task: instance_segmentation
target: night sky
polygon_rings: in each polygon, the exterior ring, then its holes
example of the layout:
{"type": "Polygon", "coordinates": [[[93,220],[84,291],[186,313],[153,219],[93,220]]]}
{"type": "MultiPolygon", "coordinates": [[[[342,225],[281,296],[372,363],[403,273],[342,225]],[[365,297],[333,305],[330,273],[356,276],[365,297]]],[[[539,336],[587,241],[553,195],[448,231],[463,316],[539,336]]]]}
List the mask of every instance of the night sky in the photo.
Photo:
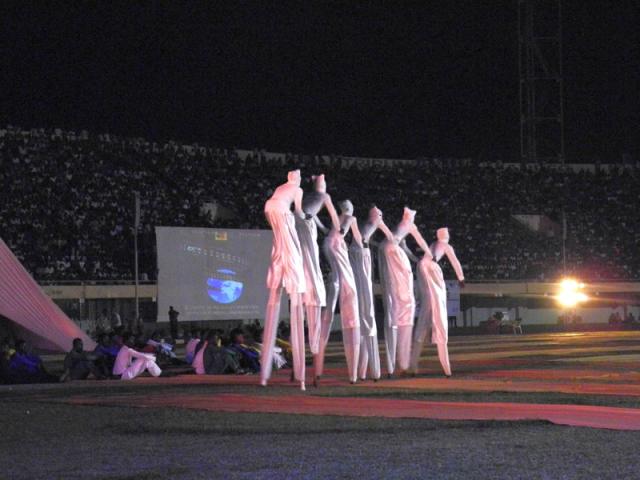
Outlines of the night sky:
{"type": "MultiPolygon", "coordinates": [[[[31,127],[60,127],[225,146],[311,153],[330,153],[406,158],[426,156],[474,157],[483,160],[515,160],[519,155],[517,40],[517,0],[424,1],[407,3],[329,2],[134,2],[68,3],[66,7],[41,7],[38,3],[4,2],[0,7],[2,35],[0,58],[0,123],[31,127]]],[[[567,161],[618,161],[625,151],[640,159],[640,1],[563,1],[567,161]]]]}

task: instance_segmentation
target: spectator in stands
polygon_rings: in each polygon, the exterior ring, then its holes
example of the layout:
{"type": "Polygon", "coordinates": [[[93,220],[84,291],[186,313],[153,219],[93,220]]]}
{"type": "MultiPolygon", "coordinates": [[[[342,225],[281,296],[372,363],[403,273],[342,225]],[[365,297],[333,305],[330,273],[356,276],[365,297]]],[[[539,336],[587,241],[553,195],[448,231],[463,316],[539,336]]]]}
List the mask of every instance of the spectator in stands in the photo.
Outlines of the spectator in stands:
{"type": "Polygon", "coordinates": [[[115,331],[119,328],[124,326],[123,325],[119,313],[115,310],[113,310],[110,315],[110,325],[112,330],[115,331]]]}
{"type": "Polygon", "coordinates": [[[95,329],[96,337],[107,331],[110,330],[110,321],[106,309],[103,309],[100,315],[96,318],[96,322],[95,329]]]}
{"type": "Polygon", "coordinates": [[[155,356],[151,354],[138,352],[133,347],[135,343],[135,338],[128,333],[123,336],[123,345],[120,349],[116,358],[113,370],[113,376],[119,376],[123,380],[130,380],[140,375],[145,371],[149,371],[152,376],[157,377],[161,375],[161,368],[157,365],[155,356]]]}
{"type": "Polygon", "coordinates": [[[0,195],[0,230],[5,241],[37,279],[73,280],[131,279],[128,219],[131,215],[130,191],[140,189],[142,208],[140,235],[141,276],[155,277],[154,226],[170,222],[177,226],[212,226],[234,228],[266,228],[262,207],[265,193],[280,173],[296,166],[308,171],[318,168],[335,178],[334,190],[358,206],[375,202],[393,218],[396,206],[408,203],[429,212],[427,223],[417,227],[428,231],[445,222],[459,233],[459,250],[470,253],[463,267],[473,279],[544,279],[559,274],[560,235],[535,234],[512,220],[514,214],[540,214],[560,223],[562,205],[566,209],[568,265],[580,279],[630,279],[640,277],[640,256],[635,254],[640,238],[632,206],[637,202],[638,166],[612,167],[595,171],[560,169],[552,165],[519,166],[446,159],[403,160],[347,159],[334,156],[305,158],[289,154],[250,153],[169,142],[161,144],[140,139],[48,129],[0,128],[0,181],[5,187],[0,195]],[[203,203],[210,202],[214,191],[220,205],[237,213],[233,218],[213,220],[200,210],[203,203]],[[614,245],[613,255],[603,256],[614,245]],[[430,175],[418,175],[427,167],[430,175]]]}
{"type": "Polygon", "coordinates": [[[622,323],[622,319],[620,314],[617,311],[613,310],[609,317],[609,324],[612,325],[617,325],[622,323]]]}
{"type": "Polygon", "coordinates": [[[99,368],[94,361],[95,357],[84,351],[83,341],[79,338],[75,338],[72,343],[72,349],[67,354],[64,361],[64,371],[60,378],[61,383],[70,380],[85,380],[91,373],[97,379],[103,379],[107,377],[106,373],[99,368]]]}

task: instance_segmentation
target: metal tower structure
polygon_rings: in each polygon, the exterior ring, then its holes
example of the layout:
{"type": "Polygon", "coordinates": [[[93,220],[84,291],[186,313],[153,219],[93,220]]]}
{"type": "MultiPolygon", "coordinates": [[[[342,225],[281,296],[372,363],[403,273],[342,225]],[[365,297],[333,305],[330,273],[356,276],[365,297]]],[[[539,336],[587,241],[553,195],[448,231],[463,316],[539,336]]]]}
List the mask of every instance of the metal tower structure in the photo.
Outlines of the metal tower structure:
{"type": "Polygon", "coordinates": [[[564,131],[564,115],[562,57],[562,19],[561,0],[518,0],[518,18],[520,113],[521,162],[528,163],[548,162],[565,163],[564,131]]]}

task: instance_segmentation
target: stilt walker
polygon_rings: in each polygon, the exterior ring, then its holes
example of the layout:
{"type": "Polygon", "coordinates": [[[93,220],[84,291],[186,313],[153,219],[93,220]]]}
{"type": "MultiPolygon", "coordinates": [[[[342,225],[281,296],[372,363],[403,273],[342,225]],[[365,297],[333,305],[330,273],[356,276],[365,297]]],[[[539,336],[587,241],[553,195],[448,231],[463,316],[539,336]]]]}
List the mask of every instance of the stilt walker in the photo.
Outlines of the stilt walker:
{"type": "Polygon", "coordinates": [[[397,339],[397,326],[393,325],[391,310],[392,310],[392,297],[390,292],[391,288],[389,282],[389,274],[387,270],[386,250],[388,244],[392,243],[396,240],[385,240],[378,246],[378,268],[384,316],[383,321],[385,345],[385,353],[387,373],[389,378],[395,372],[395,366],[397,339]]]}
{"type": "Polygon", "coordinates": [[[333,229],[325,239],[323,246],[323,251],[331,267],[331,271],[327,293],[327,304],[322,313],[322,322],[320,348],[317,358],[316,372],[323,372],[325,350],[327,345],[332,326],[337,298],[339,298],[343,340],[350,382],[354,384],[357,380],[358,363],[360,344],[360,327],[358,298],[354,275],[349,259],[348,251],[344,237],[350,229],[355,242],[362,246],[362,240],[353,211],[353,204],[347,200],[340,203],[340,230],[333,229]]]}
{"type": "Polygon", "coordinates": [[[367,379],[367,368],[371,378],[377,380],[381,377],[377,329],[375,315],[372,275],[372,261],[369,240],[376,230],[380,229],[386,236],[387,240],[393,241],[393,234],[382,220],[382,212],[374,206],[369,213],[369,217],[362,230],[362,246],[352,240],[349,250],[349,255],[357,286],[361,337],[358,373],[361,380],[367,379]]]}
{"type": "Polygon", "coordinates": [[[296,217],[304,218],[302,203],[303,192],[300,186],[300,170],[295,170],[288,173],[288,182],[278,186],[272,196],[265,204],[265,215],[273,231],[273,242],[270,265],[267,276],[267,286],[269,290],[269,297],[266,311],[263,338],[263,348],[261,352],[261,385],[266,386],[271,375],[273,355],[279,317],[281,297],[283,289],[290,295],[290,320],[294,378],[300,382],[301,389],[305,391],[305,368],[304,319],[302,296],[306,288],[301,250],[295,226],[294,213],[290,212],[293,203],[296,217]]]}
{"type": "Polygon", "coordinates": [[[409,369],[415,309],[415,300],[413,288],[413,274],[410,262],[402,242],[407,235],[411,235],[424,252],[424,257],[430,261],[432,255],[426,242],[418,230],[414,222],[416,212],[405,207],[402,220],[394,232],[394,242],[385,241],[383,249],[384,273],[384,281],[383,288],[388,296],[390,305],[388,316],[390,324],[385,326],[393,333],[386,339],[388,374],[391,375],[395,372],[396,362],[400,370],[404,371],[409,369]]]}
{"type": "MultiPolygon", "coordinates": [[[[317,365],[316,357],[320,348],[321,326],[321,310],[326,304],[326,292],[322,273],[320,267],[317,229],[320,228],[326,235],[329,231],[316,216],[325,207],[331,219],[333,229],[338,231],[340,227],[338,215],[332,202],[330,195],[326,193],[325,175],[312,176],[314,183],[314,191],[304,194],[302,208],[306,218],[296,217],[296,229],[300,243],[303,261],[306,289],[303,298],[307,320],[309,348],[314,357],[314,366],[317,365]]],[[[314,385],[320,372],[314,371],[314,385]]]]}
{"type": "Polygon", "coordinates": [[[437,241],[432,245],[431,250],[433,257],[433,261],[426,259],[420,261],[418,267],[419,282],[422,296],[428,301],[421,310],[415,330],[412,351],[411,367],[414,373],[418,373],[418,365],[421,352],[429,331],[431,331],[431,342],[437,346],[439,360],[446,376],[452,376],[448,352],[448,322],[446,288],[442,271],[437,262],[446,254],[455,272],[461,287],[464,288],[464,277],[461,265],[455,254],[453,247],[449,243],[449,233],[447,228],[439,228],[437,232],[437,241]]]}

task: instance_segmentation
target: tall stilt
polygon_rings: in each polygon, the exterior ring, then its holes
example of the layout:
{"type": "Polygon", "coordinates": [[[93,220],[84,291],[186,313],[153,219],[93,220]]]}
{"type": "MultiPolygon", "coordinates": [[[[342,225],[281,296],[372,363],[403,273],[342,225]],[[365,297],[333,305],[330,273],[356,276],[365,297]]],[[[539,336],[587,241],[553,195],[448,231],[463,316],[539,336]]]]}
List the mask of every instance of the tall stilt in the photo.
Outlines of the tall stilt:
{"type": "Polygon", "coordinates": [[[305,390],[305,349],[304,326],[304,312],[302,302],[299,294],[297,295],[292,295],[291,304],[291,316],[290,320],[291,330],[291,339],[293,362],[293,370],[295,379],[300,382],[302,390],[305,390]]]}
{"type": "Polygon", "coordinates": [[[358,374],[358,362],[360,351],[360,327],[348,328],[343,329],[343,341],[347,363],[348,374],[350,382],[354,384],[357,380],[358,374]]]}
{"type": "Polygon", "coordinates": [[[445,375],[450,376],[452,375],[450,364],[447,344],[442,344],[438,343],[437,346],[439,360],[444,371],[445,375]]]}
{"type": "Polygon", "coordinates": [[[272,372],[273,358],[273,351],[275,343],[280,312],[281,295],[282,289],[279,288],[275,289],[270,289],[269,299],[266,308],[264,331],[263,329],[262,347],[260,360],[261,366],[261,385],[266,386],[272,372]]]}

